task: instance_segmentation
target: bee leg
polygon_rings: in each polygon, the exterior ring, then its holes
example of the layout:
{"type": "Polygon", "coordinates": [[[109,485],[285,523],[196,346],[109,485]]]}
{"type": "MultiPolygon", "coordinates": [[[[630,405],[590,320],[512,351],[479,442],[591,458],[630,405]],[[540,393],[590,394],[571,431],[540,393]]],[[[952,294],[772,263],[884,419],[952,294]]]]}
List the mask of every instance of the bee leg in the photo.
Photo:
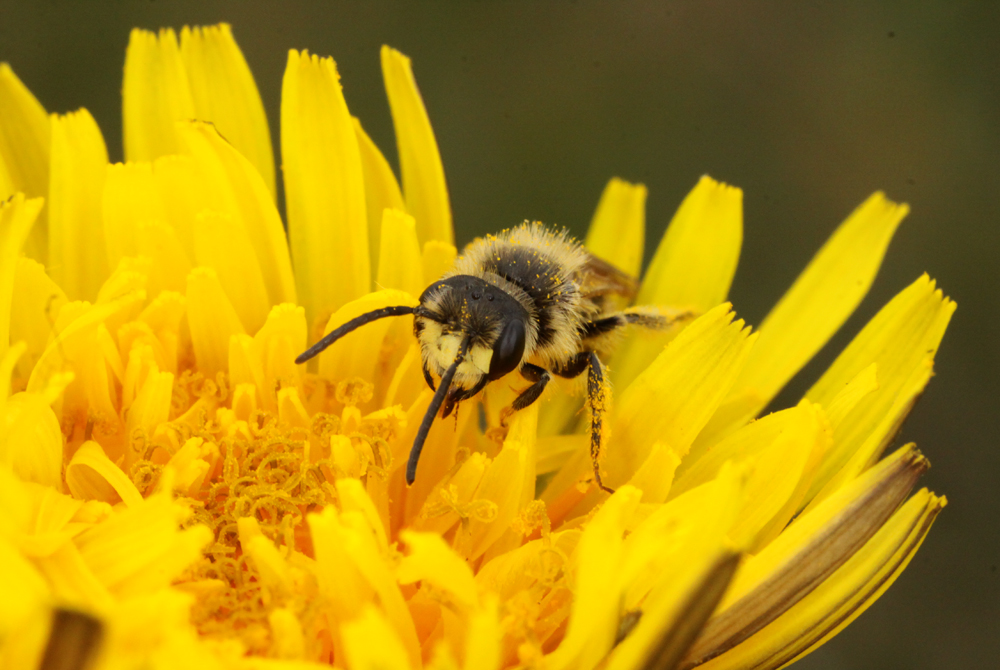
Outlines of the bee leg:
{"type": "Polygon", "coordinates": [[[600,461],[603,423],[606,406],[607,396],[601,362],[595,352],[587,352],[589,367],[587,387],[588,401],[590,408],[591,422],[590,451],[596,482],[601,489],[609,493],[614,493],[614,490],[604,484],[600,472],[600,461]]]}
{"type": "Polygon", "coordinates": [[[575,378],[587,370],[590,364],[590,351],[584,351],[575,355],[559,367],[553,369],[553,373],[564,378],[575,378]]]}
{"type": "Polygon", "coordinates": [[[678,322],[694,316],[692,312],[685,312],[668,316],[650,308],[637,307],[631,308],[602,317],[584,324],[580,331],[584,340],[602,336],[629,325],[634,325],[655,330],[660,330],[678,322]]]}
{"type": "Polygon", "coordinates": [[[501,411],[501,425],[505,427],[508,418],[516,412],[525,409],[539,398],[551,378],[550,373],[542,368],[533,364],[527,363],[521,367],[520,372],[525,379],[533,383],[515,398],[511,406],[501,411]]]}

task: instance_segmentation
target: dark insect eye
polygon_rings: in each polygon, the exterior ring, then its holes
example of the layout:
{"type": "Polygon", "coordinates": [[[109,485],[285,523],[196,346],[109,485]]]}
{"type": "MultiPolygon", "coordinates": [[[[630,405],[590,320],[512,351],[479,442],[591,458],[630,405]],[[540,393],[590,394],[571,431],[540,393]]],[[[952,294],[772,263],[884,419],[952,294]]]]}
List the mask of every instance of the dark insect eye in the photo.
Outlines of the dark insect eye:
{"type": "Polygon", "coordinates": [[[524,323],[519,320],[511,320],[504,327],[494,346],[490,364],[489,379],[494,380],[499,379],[515,369],[521,361],[525,347],[525,330],[524,323]]]}

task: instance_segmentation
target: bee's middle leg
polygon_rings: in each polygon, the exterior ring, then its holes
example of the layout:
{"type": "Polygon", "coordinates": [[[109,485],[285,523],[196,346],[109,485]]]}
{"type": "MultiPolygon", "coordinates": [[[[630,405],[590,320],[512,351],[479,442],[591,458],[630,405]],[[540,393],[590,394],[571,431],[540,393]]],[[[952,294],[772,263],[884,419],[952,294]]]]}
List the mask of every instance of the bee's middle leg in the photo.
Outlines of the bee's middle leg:
{"type": "Polygon", "coordinates": [[[536,401],[541,395],[551,378],[551,373],[536,365],[525,363],[520,370],[520,374],[527,380],[534,383],[516,396],[510,407],[504,409],[501,413],[501,425],[506,426],[507,419],[515,412],[525,409],[536,401]]]}

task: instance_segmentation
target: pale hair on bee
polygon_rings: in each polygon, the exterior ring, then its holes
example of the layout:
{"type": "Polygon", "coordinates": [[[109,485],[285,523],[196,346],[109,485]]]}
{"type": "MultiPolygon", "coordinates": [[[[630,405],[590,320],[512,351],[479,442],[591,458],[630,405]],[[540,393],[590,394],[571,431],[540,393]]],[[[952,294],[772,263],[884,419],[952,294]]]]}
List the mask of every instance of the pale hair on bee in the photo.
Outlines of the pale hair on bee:
{"type": "Polygon", "coordinates": [[[414,333],[420,344],[424,378],[434,394],[414,440],[405,472],[408,485],[413,483],[424,442],[436,415],[448,416],[458,404],[479,394],[490,383],[516,370],[531,384],[517,395],[502,417],[531,406],[541,395],[553,375],[572,379],[587,371],[587,402],[590,413],[590,445],[596,483],[609,492],[601,478],[599,462],[606,400],[604,372],[600,356],[608,354],[613,336],[629,324],[662,330],[687,314],[669,314],[654,307],[611,308],[612,295],[633,300],[639,282],[591,253],[565,231],[554,231],[537,222],[525,224],[473,241],[464,249],[451,270],[424,290],[416,307],[394,305],[363,314],[337,327],[295,359],[301,365],[361,325],[389,316],[414,315],[414,333]]]}

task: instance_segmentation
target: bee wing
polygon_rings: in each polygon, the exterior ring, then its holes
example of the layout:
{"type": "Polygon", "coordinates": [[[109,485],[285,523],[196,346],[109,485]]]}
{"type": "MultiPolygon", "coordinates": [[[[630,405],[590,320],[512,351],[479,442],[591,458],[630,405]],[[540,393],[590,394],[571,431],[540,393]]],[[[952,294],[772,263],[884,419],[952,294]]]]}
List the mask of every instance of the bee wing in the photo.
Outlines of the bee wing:
{"type": "Polygon", "coordinates": [[[620,295],[631,301],[636,297],[639,286],[639,280],[624,272],[608,262],[588,252],[588,257],[580,272],[580,284],[582,292],[589,297],[612,295],[620,295]]]}

